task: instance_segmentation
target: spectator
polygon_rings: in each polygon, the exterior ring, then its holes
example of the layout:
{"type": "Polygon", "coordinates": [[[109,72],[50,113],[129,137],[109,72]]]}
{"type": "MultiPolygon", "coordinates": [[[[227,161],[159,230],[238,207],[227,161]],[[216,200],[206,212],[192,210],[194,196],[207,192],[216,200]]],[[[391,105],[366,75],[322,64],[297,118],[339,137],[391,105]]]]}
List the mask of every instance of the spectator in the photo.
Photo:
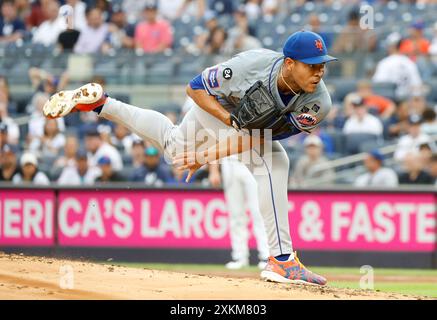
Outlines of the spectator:
{"type": "Polygon", "coordinates": [[[16,102],[11,99],[9,85],[7,78],[3,76],[0,76],[0,119],[3,111],[5,116],[6,115],[18,113],[22,110],[18,110],[18,108],[16,102]]]}
{"type": "Polygon", "coordinates": [[[66,29],[59,34],[57,41],[58,46],[58,50],[63,51],[67,51],[69,52],[73,50],[78,40],[80,34],[79,30],[75,29],[74,16],[74,10],[70,5],[65,5],[60,8],[59,15],[65,19],[66,25],[66,29]]]}
{"type": "Polygon", "coordinates": [[[96,182],[101,183],[117,182],[121,182],[124,181],[123,177],[117,172],[113,169],[110,158],[106,156],[104,156],[98,160],[98,164],[101,173],[99,177],[97,177],[96,182]]]}
{"type": "Polygon", "coordinates": [[[417,62],[418,58],[422,56],[422,57],[428,55],[430,46],[430,41],[423,35],[423,31],[425,26],[423,21],[416,21],[411,25],[410,30],[410,34],[408,38],[402,40],[400,44],[399,51],[400,53],[405,55],[409,57],[412,61],[417,62]]]}
{"type": "Polygon", "coordinates": [[[122,3],[122,8],[125,13],[126,13],[127,17],[128,23],[133,24],[140,20],[141,18],[141,13],[145,6],[151,3],[153,1],[149,0],[123,0],[122,3]]]}
{"type": "Polygon", "coordinates": [[[141,49],[147,53],[158,53],[162,52],[166,49],[171,48],[173,41],[171,26],[167,20],[157,18],[157,7],[156,3],[148,3],[144,8],[143,13],[144,17],[144,21],[139,23],[136,27],[134,36],[136,48],[141,49]]]}
{"type": "Polygon", "coordinates": [[[77,137],[72,135],[65,137],[65,139],[64,152],[62,156],[57,159],[54,164],[55,169],[56,168],[62,168],[66,166],[74,166],[76,163],[76,159],[77,153],[79,149],[79,141],[77,137]]]}
{"type": "Polygon", "coordinates": [[[3,147],[3,146],[7,144],[8,140],[8,128],[6,124],[1,122],[0,123],[0,151],[3,147]]]}
{"type": "MultiPolygon", "coordinates": [[[[65,4],[71,6],[73,13],[72,12],[73,20],[72,18],[73,23],[72,28],[81,32],[87,28],[87,20],[86,11],[87,7],[85,3],[83,1],[79,0],[67,0],[65,4]]],[[[61,11],[66,9],[61,7],[61,11]]]]}
{"type": "MultiPolygon", "coordinates": [[[[28,72],[29,78],[31,82],[32,88],[37,92],[43,92],[50,96],[59,91],[63,90],[68,85],[69,81],[69,75],[65,70],[60,76],[56,76],[42,69],[35,67],[31,67],[28,72]]],[[[27,110],[30,114],[33,110],[27,110]]]]}
{"type": "Polygon", "coordinates": [[[373,150],[367,154],[364,160],[364,165],[367,171],[367,172],[357,177],[354,184],[357,187],[374,187],[379,188],[394,187],[398,187],[398,177],[396,173],[393,169],[387,167],[383,167],[383,163],[384,159],[383,155],[377,150],[373,150]]]}
{"type": "Polygon", "coordinates": [[[395,112],[390,118],[385,121],[386,134],[386,138],[396,138],[403,135],[408,133],[410,115],[409,112],[409,100],[402,100],[397,103],[395,112]]]}
{"type": "Polygon", "coordinates": [[[373,76],[372,81],[376,83],[392,83],[396,85],[396,98],[400,100],[411,97],[413,93],[416,94],[422,90],[422,80],[416,64],[407,57],[399,52],[400,38],[400,34],[394,33],[387,37],[388,51],[389,55],[377,63],[375,74],[373,76]]]}
{"type": "Polygon", "coordinates": [[[174,0],[170,1],[164,0],[160,0],[158,6],[160,15],[166,19],[170,20],[174,20],[182,16],[187,15],[195,18],[199,20],[204,16],[206,8],[206,0],[174,0]]]}
{"type": "Polygon", "coordinates": [[[4,127],[0,130],[3,130],[5,134],[5,139],[4,143],[15,145],[19,143],[20,132],[17,124],[9,115],[9,106],[11,105],[9,101],[9,91],[7,85],[6,79],[0,77],[0,124],[4,127]]]}
{"type": "Polygon", "coordinates": [[[17,156],[18,148],[12,145],[5,144],[1,149],[0,164],[0,182],[11,182],[13,178],[19,171],[17,165],[17,156]]]}
{"type": "Polygon", "coordinates": [[[144,156],[144,165],[134,170],[133,175],[132,173],[131,181],[138,182],[143,182],[149,186],[161,186],[166,183],[172,181],[172,178],[168,168],[165,164],[161,162],[161,158],[158,149],[152,146],[146,148],[144,156]]]}
{"type": "Polygon", "coordinates": [[[65,144],[65,136],[60,132],[57,121],[56,119],[46,119],[44,127],[43,135],[39,137],[33,137],[29,145],[29,150],[33,153],[41,157],[56,157],[65,144]]]}
{"type": "Polygon", "coordinates": [[[134,43],[134,39],[135,25],[127,23],[126,15],[119,6],[115,6],[112,14],[108,29],[109,33],[107,38],[103,46],[103,52],[109,52],[110,49],[119,49],[123,48],[132,49],[135,47],[134,43]]]}
{"type": "Polygon", "coordinates": [[[111,145],[109,143],[103,142],[101,137],[99,133],[95,127],[91,127],[86,133],[85,140],[85,146],[88,153],[89,165],[94,170],[97,168],[98,160],[105,156],[110,157],[112,166],[115,171],[120,171],[123,167],[122,159],[119,152],[111,145]]]}
{"type": "Polygon", "coordinates": [[[127,128],[119,124],[116,124],[114,130],[114,134],[110,136],[111,144],[114,146],[119,150],[125,153],[126,154],[130,154],[135,136],[132,134],[130,132],[127,128]]]}
{"type": "Polygon", "coordinates": [[[19,143],[19,128],[18,126],[12,118],[6,117],[2,117],[0,111],[0,133],[2,133],[2,137],[3,141],[1,142],[4,144],[18,145],[19,143]]]}
{"type": "Polygon", "coordinates": [[[422,133],[432,136],[433,135],[437,135],[437,127],[436,112],[431,108],[426,108],[422,115],[422,119],[423,121],[420,129],[422,133]]]}
{"type": "Polygon", "coordinates": [[[86,151],[78,151],[75,156],[74,162],[70,161],[63,169],[61,173],[57,182],[60,185],[90,185],[94,184],[98,174],[94,171],[89,169],[88,160],[86,151]]]}
{"type": "Polygon", "coordinates": [[[255,31],[249,26],[249,22],[246,15],[245,11],[241,10],[237,10],[234,14],[235,26],[229,30],[229,35],[226,46],[226,51],[231,55],[233,55],[240,52],[258,48],[261,48],[262,46],[261,42],[255,37],[255,31]]]}
{"type": "Polygon", "coordinates": [[[75,53],[84,54],[96,53],[100,51],[104,42],[108,35],[108,24],[104,23],[103,17],[101,9],[97,8],[91,8],[86,10],[87,24],[81,31],[79,37],[75,45],[74,50],[75,53]]]}
{"type": "Polygon", "coordinates": [[[307,186],[307,179],[319,179],[334,182],[335,174],[333,170],[327,167],[328,161],[324,154],[323,150],[324,146],[322,141],[317,135],[309,135],[304,139],[305,154],[298,160],[293,172],[290,183],[294,186],[307,186]]]}
{"type": "Polygon", "coordinates": [[[431,160],[433,155],[433,150],[430,144],[431,143],[424,143],[419,146],[419,152],[422,162],[423,166],[426,172],[430,168],[431,164],[431,160]]]}
{"type": "Polygon", "coordinates": [[[220,27],[217,27],[211,31],[211,33],[208,39],[207,40],[204,52],[208,55],[221,55],[225,53],[225,43],[228,37],[227,33],[224,28],[220,27]]]}
{"type": "Polygon", "coordinates": [[[32,153],[27,152],[22,155],[20,159],[20,165],[21,169],[18,173],[14,175],[12,180],[14,184],[30,183],[40,185],[49,185],[50,182],[46,174],[38,170],[38,164],[37,157],[32,153]]]}
{"type": "Polygon", "coordinates": [[[430,174],[425,171],[424,170],[422,159],[419,153],[415,151],[411,151],[413,152],[408,153],[404,156],[403,161],[404,172],[399,175],[399,184],[433,184],[434,182],[430,174]]]}
{"type": "Polygon", "coordinates": [[[204,23],[205,23],[203,31],[198,35],[196,37],[194,41],[195,43],[196,49],[192,51],[199,52],[203,52],[205,49],[207,41],[210,37],[211,34],[213,30],[220,26],[218,22],[217,17],[214,12],[208,11],[205,14],[204,19],[204,23]]]}
{"type": "Polygon", "coordinates": [[[389,99],[379,95],[375,94],[373,91],[371,82],[367,80],[360,80],[357,85],[357,94],[364,100],[364,104],[371,110],[372,110],[374,114],[379,116],[382,120],[390,117],[394,112],[396,108],[394,102],[389,99]]]}
{"type": "Polygon", "coordinates": [[[434,154],[431,159],[430,172],[430,174],[434,180],[434,184],[437,188],[437,154],[434,154]]]}
{"type": "Polygon", "coordinates": [[[67,26],[64,17],[59,15],[59,6],[58,2],[54,1],[50,1],[44,8],[45,13],[47,20],[42,23],[35,31],[33,35],[32,42],[38,44],[42,44],[48,46],[56,44],[59,36],[61,32],[65,30],[67,26]]]}
{"type": "Polygon", "coordinates": [[[134,169],[141,168],[144,164],[145,145],[143,141],[139,139],[134,139],[131,150],[132,165],[134,169]]]}
{"type": "Polygon", "coordinates": [[[333,45],[332,50],[333,53],[341,54],[344,53],[353,53],[361,51],[364,52],[371,52],[375,51],[377,43],[377,39],[375,33],[369,29],[365,29],[360,27],[360,14],[358,10],[354,9],[349,13],[348,22],[347,24],[341,31],[333,45]]]}
{"type": "Polygon", "coordinates": [[[324,41],[325,44],[327,49],[330,49],[332,44],[332,36],[330,33],[323,31],[319,17],[317,14],[313,13],[308,16],[308,27],[305,29],[316,33],[317,33],[321,36],[324,41]]]}
{"type": "Polygon", "coordinates": [[[25,19],[25,23],[28,30],[31,30],[32,28],[40,26],[47,18],[45,15],[45,9],[44,11],[45,6],[51,2],[53,0],[35,0],[37,1],[32,1],[30,9],[25,19]]]}
{"type": "Polygon", "coordinates": [[[368,113],[367,107],[364,103],[364,101],[361,97],[357,96],[350,101],[353,107],[353,112],[351,116],[346,120],[343,130],[343,134],[359,133],[372,134],[376,136],[382,136],[383,131],[383,127],[381,121],[376,117],[368,113]]]}
{"type": "Polygon", "coordinates": [[[0,28],[0,43],[12,43],[18,40],[23,38],[25,30],[25,25],[23,21],[18,18],[17,13],[17,9],[15,5],[13,0],[4,0],[1,5],[0,28]]]}
{"type": "Polygon", "coordinates": [[[420,117],[416,116],[410,116],[409,123],[408,134],[401,137],[398,142],[394,155],[394,159],[399,162],[402,162],[407,154],[414,152],[418,153],[420,145],[426,143],[430,143],[430,137],[425,134],[420,132],[421,121],[420,117]]]}

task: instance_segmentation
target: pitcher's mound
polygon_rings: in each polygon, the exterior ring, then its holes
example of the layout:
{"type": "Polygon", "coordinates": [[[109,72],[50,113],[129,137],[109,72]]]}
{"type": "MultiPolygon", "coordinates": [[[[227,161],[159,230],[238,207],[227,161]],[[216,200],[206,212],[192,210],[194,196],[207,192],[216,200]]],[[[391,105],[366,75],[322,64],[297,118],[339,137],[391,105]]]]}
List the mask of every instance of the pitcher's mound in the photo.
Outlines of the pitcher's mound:
{"type": "Polygon", "coordinates": [[[68,260],[64,260],[42,257],[31,257],[20,255],[11,255],[0,253],[0,299],[224,299],[336,299],[395,299],[418,298],[401,295],[369,291],[333,288],[328,286],[322,287],[268,283],[260,280],[199,275],[144,269],[131,268],[68,260]]]}

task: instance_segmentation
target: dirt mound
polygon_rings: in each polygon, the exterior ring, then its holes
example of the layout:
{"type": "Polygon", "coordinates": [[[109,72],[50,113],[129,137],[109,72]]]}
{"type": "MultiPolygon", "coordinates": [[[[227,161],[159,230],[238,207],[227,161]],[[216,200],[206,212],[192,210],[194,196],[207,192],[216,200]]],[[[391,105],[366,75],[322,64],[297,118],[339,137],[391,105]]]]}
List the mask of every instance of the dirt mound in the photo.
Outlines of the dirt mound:
{"type": "Polygon", "coordinates": [[[107,265],[78,261],[64,260],[41,257],[31,257],[20,255],[11,255],[0,253],[0,299],[189,299],[222,299],[226,300],[235,299],[294,299],[421,299],[421,297],[411,297],[403,295],[377,292],[334,288],[328,286],[320,287],[278,284],[264,282],[255,279],[235,278],[207,275],[200,275],[107,265]]]}

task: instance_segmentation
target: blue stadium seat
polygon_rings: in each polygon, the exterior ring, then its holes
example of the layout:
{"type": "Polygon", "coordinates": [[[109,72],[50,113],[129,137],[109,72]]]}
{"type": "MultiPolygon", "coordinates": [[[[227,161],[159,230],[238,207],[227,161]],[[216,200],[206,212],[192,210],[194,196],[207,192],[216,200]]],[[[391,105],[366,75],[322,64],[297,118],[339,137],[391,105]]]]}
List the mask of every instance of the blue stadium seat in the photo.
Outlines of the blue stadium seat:
{"type": "Polygon", "coordinates": [[[352,133],[354,134],[349,134],[345,135],[345,152],[348,154],[354,154],[358,153],[363,152],[363,148],[364,148],[370,144],[373,144],[373,146],[376,146],[378,142],[378,136],[374,135],[375,134],[357,133],[352,133]]]}

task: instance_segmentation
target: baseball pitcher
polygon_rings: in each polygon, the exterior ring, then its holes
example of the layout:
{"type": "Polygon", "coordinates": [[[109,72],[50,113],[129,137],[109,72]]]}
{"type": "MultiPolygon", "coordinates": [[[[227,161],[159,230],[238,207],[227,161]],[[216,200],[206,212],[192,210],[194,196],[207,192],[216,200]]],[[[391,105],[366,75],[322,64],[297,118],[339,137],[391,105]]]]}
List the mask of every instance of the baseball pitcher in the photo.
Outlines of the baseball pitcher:
{"type": "Polygon", "coordinates": [[[187,88],[187,93],[197,105],[187,113],[179,126],[175,126],[168,118],[158,112],[135,107],[109,97],[100,85],[91,83],[74,90],[60,92],[52,96],[44,107],[43,113],[50,118],[61,117],[76,111],[92,111],[109,120],[122,124],[140,136],[160,146],[168,159],[173,159],[178,168],[190,170],[188,180],[194,171],[207,162],[211,162],[234,153],[244,153],[250,155],[246,164],[254,175],[258,185],[259,208],[263,217],[268,239],[270,256],[266,267],[261,273],[261,278],[267,281],[323,285],[327,282],[325,278],[310,271],[301,263],[293,250],[289,227],[287,187],[289,168],[288,156],[278,140],[303,132],[311,133],[328,114],[331,107],[331,99],[322,79],[326,63],[337,59],[328,55],[324,41],[318,34],[307,31],[300,31],[291,35],[285,42],[282,53],[263,49],[246,51],[221,64],[206,69],[191,81],[187,88]],[[270,137],[259,143],[253,143],[255,136],[270,137]],[[249,144],[243,141],[249,136],[249,144]]]}

